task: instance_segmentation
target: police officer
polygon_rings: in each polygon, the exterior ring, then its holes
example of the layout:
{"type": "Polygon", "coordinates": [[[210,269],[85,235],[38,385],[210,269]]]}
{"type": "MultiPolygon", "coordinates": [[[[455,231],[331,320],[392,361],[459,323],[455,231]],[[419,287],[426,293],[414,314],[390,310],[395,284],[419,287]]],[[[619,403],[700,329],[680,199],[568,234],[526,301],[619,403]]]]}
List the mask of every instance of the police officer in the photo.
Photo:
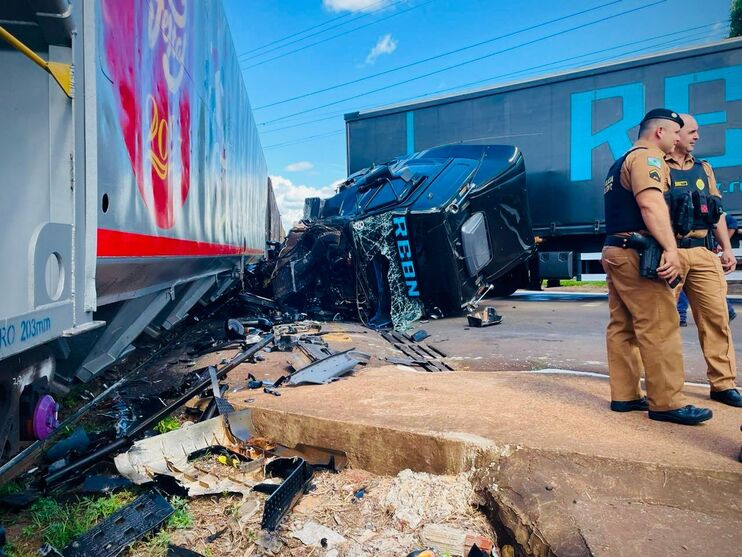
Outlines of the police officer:
{"type": "Polygon", "coordinates": [[[670,210],[680,252],[681,270],[680,274],[684,281],[682,289],[688,297],[698,330],[699,340],[706,360],[711,399],[731,406],[742,407],[742,396],[736,388],[736,361],[726,301],[727,287],[724,273],[733,271],[736,266],[736,258],[733,254],[725,218],[722,218],[721,196],[711,167],[707,162],[695,159],[692,153],[699,138],[698,124],[691,115],[680,115],[685,124],[679,134],[679,139],[672,152],[665,157],[671,175],[670,210]],[[721,247],[721,256],[714,255],[710,230],[721,247]]]}
{"type": "Polygon", "coordinates": [[[684,374],[679,323],[674,294],[668,283],[673,281],[680,275],[681,261],[663,193],[670,188],[670,171],[663,157],[673,150],[684,122],[677,113],[664,109],[655,109],[646,114],[640,125],[638,140],[631,149],[613,164],[606,179],[604,193],[606,227],[607,235],[601,261],[607,275],[610,316],[606,337],[611,393],[611,409],[618,412],[649,410],[650,419],[691,425],[705,421],[713,416],[709,409],[686,405],[682,392],[684,374]],[[632,233],[652,236],[665,252],[657,271],[659,279],[640,277],[638,243],[632,233]],[[645,373],[647,397],[642,396],[639,384],[642,369],[645,373]]]}

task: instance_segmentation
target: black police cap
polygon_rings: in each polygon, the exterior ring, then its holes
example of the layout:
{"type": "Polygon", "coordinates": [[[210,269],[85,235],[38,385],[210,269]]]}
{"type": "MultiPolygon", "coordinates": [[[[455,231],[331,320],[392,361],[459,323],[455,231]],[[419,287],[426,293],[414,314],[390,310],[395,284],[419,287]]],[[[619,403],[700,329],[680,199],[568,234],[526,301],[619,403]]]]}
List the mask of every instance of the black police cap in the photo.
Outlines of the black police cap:
{"type": "Polygon", "coordinates": [[[673,121],[679,124],[681,128],[684,126],[684,122],[678,113],[664,108],[657,108],[649,111],[644,117],[641,122],[642,124],[648,120],[657,119],[664,119],[673,121]]]}

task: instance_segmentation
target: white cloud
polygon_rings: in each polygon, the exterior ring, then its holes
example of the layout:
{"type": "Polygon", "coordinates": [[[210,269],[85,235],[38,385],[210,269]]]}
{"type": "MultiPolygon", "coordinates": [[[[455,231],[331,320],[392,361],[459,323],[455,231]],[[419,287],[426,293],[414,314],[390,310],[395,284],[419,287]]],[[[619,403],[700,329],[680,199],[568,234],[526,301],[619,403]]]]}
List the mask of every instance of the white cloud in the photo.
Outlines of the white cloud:
{"type": "Polygon", "coordinates": [[[369,12],[378,10],[385,7],[390,4],[393,0],[323,0],[323,4],[326,9],[336,12],[342,11],[357,12],[369,12]]]}
{"type": "Polygon", "coordinates": [[[314,166],[311,162],[305,161],[301,161],[289,164],[284,168],[288,172],[298,172],[310,170],[314,168],[314,166]]]}
{"type": "Polygon", "coordinates": [[[398,44],[397,40],[393,39],[391,34],[387,34],[382,37],[380,37],[375,46],[371,50],[367,56],[365,62],[368,65],[373,65],[379,56],[386,54],[392,54],[396,49],[398,44]]]}
{"type": "Polygon", "coordinates": [[[290,179],[280,176],[270,176],[279,209],[285,229],[288,230],[297,222],[302,218],[305,198],[314,197],[326,198],[335,195],[335,185],[339,184],[342,180],[337,181],[330,186],[326,186],[321,188],[314,188],[304,185],[296,185],[290,179]]]}

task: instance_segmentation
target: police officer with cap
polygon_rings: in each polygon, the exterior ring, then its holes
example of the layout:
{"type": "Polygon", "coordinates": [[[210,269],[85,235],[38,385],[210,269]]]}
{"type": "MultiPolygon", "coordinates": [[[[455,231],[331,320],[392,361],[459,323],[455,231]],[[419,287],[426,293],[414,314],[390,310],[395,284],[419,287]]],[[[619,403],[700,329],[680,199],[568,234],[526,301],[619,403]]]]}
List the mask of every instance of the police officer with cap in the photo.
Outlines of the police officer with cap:
{"type": "Polygon", "coordinates": [[[736,266],[736,259],[732,250],[721,203],[721,197],[712,168],[706,161],[695,159],[692,153],[700,137],[698,123],[691,115],[682,114],[684,125],[679,134],[679,141],[665,160],[670,168],[671,186],[668,195],[671,219],[680,250],[681,274],[684,281],[683,289],[689,300],[698,330],[699,339],[707,365],[711,399],[731,406],[742,407],[742,396],[736,388],[736,361],[726,301],[727,285],[724,274],[733,271],[736,266]],[[713,235],[722,247],[721,257],[714,254],[713,235]]]}
{"type": "Polygon", "coordinates": [[[678,114],[666,109],[656,109],[647,113],[640,124],[638,140],[631,149],[614,163],[607,176],[604,189],[606,241],[602,254],[602,263],[607,276],[610,316],[606,337],[611,393],[611,410],[619,412],[648,410],[650,419],[688,425],[700,423],[713,417],[711,410],[686,404],[682,391],[684,376],[679,320],[674,292],[669,284],[677,280],[681,269],[681,260],[664,195],[670,188],[670,170],[663,158],[676,146],[683,121],[678,114]],[[644,253],[650,235],[664,251],[656,269],[657,278],[646,278],[640,275],[640,252],[644,253]],[[642,395],[639,382],[642,369],[645,373],[647,397],[642,395]]]}

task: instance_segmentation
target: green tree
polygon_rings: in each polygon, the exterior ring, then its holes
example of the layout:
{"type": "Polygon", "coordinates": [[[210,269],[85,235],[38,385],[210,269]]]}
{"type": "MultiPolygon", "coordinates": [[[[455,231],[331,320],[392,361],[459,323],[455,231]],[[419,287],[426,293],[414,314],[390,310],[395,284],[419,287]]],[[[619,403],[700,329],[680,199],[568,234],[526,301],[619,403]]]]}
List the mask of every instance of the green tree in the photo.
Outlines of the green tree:
{"type": "Polygon", "coordinates": [[[729,38],[737,37],[742,35],[742,0],[732,0],[730,8],[730,31],[729,38]]]}

